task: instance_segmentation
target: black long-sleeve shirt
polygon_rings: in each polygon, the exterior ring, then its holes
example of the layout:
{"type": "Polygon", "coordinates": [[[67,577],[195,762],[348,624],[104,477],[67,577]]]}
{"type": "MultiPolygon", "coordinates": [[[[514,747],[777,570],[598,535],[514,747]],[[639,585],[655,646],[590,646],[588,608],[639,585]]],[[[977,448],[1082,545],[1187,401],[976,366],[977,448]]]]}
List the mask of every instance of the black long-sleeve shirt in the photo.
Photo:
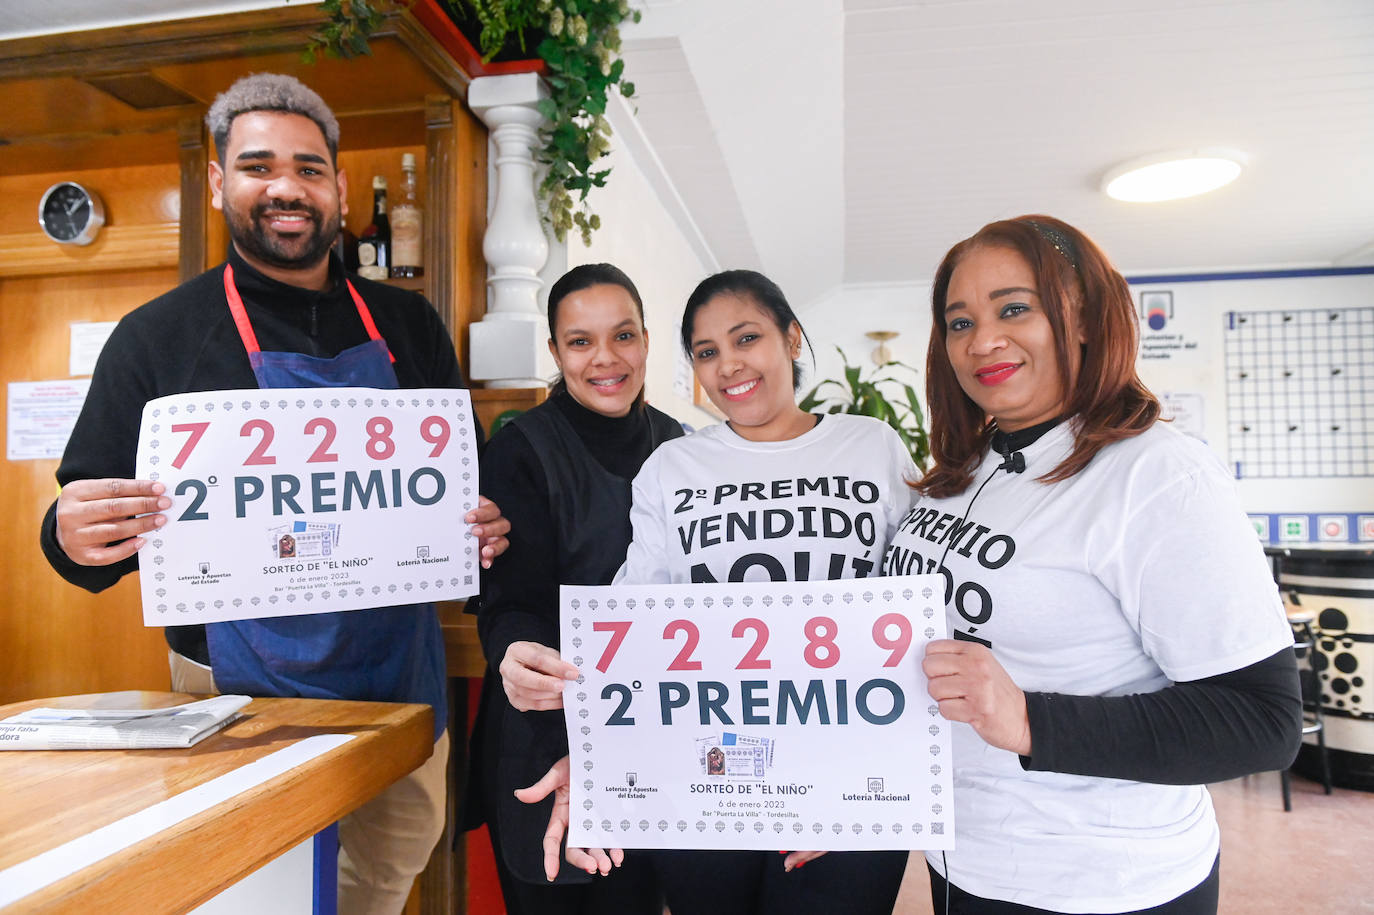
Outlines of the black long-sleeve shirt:
{"type": "MultiPolygon", "coordinates": [[[[1149,783],[1188,785],[1219,781],[1258,771],[1286,768],[1296,756],[1301,740],[1301,700],[1294,651],[1285,648],[1266,659],[1235,671],[1187,682],[1181,682],[1155,692],[1111,697],[1029,692],[1025,695],[1032,742],[1032,755],[1020,757],[1023,769],[1126,779],[1149,783]]],[[[1027,447],[1063,420],[1058,418],[1013,433],[995,432],[991,446],[1005,457],[1027,447]]]]}
{"type": "Polygon", "coordinates": [[[1050,693],[1026,693],[1032,744],[1031,757],[1021,757],[1023,769],[1126,779],[1150,783],[1188,785],[1220,781],[1255,772],[1288,767],[1298,751],[1301,734],[1301,706],[1295,656],[1292,649],[1284,649],[1264,660],[1225,674],[1177,684],[1155,692],[1114,697],[1078,696],[1050,693]]]}

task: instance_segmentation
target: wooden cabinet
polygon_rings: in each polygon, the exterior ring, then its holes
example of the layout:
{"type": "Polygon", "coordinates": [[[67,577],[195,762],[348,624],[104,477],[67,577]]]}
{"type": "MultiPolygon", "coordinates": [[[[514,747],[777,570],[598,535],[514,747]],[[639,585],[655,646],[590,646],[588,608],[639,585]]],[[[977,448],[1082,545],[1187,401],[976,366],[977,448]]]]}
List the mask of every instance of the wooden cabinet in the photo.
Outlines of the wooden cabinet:
{"type": "MultiPolygon", "coordinates": [[[[300,53],[321,20],[317,5],[303,3],[274,9],[0,42],[0,85],[7,100],[0,163],[0,367],[4,383],[67,379],[70,323],[115,319],[222,260],[228,243],[221,214],[210,207],[206,172],[214,149],[202,123],[209,102],[241,75],[265,71],[292,73],[317,90],[340,118],[340,164],[350,175],[348,224],[359,233],[369,219],[373,173],[399,184],[401,153],[416,154],[426,220],[425,277],[405,284],[422,290],[440,311],[466,365],[466,326],[485,312],[485,264],[480,253],[486,206],[486,128],[463,105],[468,78],[441,44],[408,12],[392,13],[374,40],[370,57],[305,65],[300,53]],[[108,221],[95,243],[83,248],[56,245],[39,232],[36,207],[45,187],[69,178],[90,187],[103,197],[108,221]]],[[[0,610],[0,704],[45,695],[167,687],[168,676],[162,632],[142,627],[137,581],[131,575],[108,592],[93,596],[62,581],[41,557],[38,523],[55,494],[55,460],[6,460],[0,474],[10,507],[0,528],[7,584],[0,610]]]]}

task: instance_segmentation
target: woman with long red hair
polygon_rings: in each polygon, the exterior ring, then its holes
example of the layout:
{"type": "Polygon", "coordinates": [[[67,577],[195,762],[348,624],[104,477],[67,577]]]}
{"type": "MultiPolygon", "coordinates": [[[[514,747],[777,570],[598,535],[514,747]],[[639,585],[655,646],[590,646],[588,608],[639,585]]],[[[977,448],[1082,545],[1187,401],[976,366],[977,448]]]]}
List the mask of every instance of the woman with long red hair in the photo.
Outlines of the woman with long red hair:
{"type": "Polygon", "coordinates": [[[884,557],[886,574],[942,574],[952,639],[930,643],[923,664],[934,700],[954,728],[956,851],[928,856],[936,911],[976,913],[1099,912],[1216,913],[1220,836],[1205,783],[1289,765],[1300,740],[1300,706],[1291,634],[1261,551],[1221,462],[1203,445],[1159,421],[1159,403],[1135,374],[1137,322],[1128,285],[1093,242],[1069,224],[1044,215],[992,222],[948,252],[934,278],[927,386],[934,467],[914,486],[920,495],[884,557]]]}

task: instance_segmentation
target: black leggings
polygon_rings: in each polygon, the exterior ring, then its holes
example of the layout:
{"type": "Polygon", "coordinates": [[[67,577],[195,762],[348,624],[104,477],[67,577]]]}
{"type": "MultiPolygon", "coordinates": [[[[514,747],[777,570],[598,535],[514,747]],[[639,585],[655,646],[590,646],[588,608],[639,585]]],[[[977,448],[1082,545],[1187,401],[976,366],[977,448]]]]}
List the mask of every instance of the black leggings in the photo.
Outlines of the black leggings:
{"type": "MultiPolygon", "coordinates": [[[[927,862],[930,877],[933,908],[936,915],[1024,915],[1059,915],[1051,911],[1004,901],[986,899],[969,894],[950,884],[927,862]]],[[[1218,908],[1219,884],[1219,855],[1208,876],[1197,886],[1172,900],[1151,908],[1131,911],[1120,915],[1216,915],[1218,908]]]]}
{"type": "Polygon", "coordinates": [[[672,915],[805,915],[809,913],[845,913],[849,915],[891,915],[910,853],[906,852],[830,852],[786,873],[783,868],[784,855],[777,852],[656,850],[647,852],[672,915]]]}

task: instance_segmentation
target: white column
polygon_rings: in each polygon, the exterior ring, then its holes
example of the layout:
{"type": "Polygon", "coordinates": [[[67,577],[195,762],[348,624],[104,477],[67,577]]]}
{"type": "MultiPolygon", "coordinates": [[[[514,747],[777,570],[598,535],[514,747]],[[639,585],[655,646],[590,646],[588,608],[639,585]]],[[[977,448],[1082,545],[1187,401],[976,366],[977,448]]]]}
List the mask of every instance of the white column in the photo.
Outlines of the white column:
{"type": "Polygon", "coordinates": [[[528,387],[544,383],[555,370],[546,345],[548,335],[545,313],[540,303],[541,271],[549,255],[549,244],[542,227],[535,195],[535,165],[533,154],[542,117],[536,103],[550,96],[548,87],[536,73],[526,73],[474,78],[468,89],[468,107],[488,125],[495,165],[489,226],[483,240],[483,253],[490,269],[488,310],[483,319],[469,326],[470,372],[472,379],[486,382],[488,387],[528,387]]]}

